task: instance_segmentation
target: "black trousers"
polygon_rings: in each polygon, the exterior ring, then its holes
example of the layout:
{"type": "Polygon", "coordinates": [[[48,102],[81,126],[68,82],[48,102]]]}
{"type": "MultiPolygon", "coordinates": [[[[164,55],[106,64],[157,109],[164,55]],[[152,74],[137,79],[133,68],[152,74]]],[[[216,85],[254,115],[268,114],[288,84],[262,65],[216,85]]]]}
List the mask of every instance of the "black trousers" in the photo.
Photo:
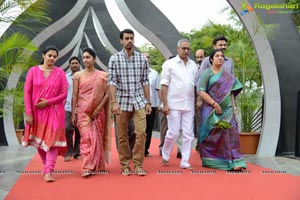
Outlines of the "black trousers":
{"type": "Polygon", "coordinates": [[[71,112],[66,111],[66,115],[65,124],[66,126],[65,130],[65,134],[67,142],[67,149],[66,156],[70,156],[70,157],[74,156],[75,157],[80,155],[80,133],[78,129],[72,125],[71,120],[71,112]],[[73,136],[75,132],[75,137],[73,141],[73,136]]]}
{"type": "Polygon", "coordinates": [[[151,142],[152,134],[153,129],[156,115],[157,108],[156,107],[152,107],[152,109],[151,114],[146,116],[146,134],[145,151],[145,155],[149,154],[149,150],[151,142]]]}

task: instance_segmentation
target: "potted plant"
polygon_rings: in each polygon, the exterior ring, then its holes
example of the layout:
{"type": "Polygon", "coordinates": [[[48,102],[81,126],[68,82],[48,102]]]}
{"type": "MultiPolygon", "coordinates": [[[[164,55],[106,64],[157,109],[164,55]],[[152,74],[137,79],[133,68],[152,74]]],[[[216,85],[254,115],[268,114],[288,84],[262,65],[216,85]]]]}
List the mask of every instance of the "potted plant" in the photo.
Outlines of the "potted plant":
{"type": "Polygon", "coordinates": [[[25,129],[24,122],[24,114],[25,110],[24,103],[24,92],[23,88],[24,86],[24,82],[20,82],[19,81],[18,86],[14,92],[13,109],[13,115],[14,125],[16,132],[16,134],[19,144],[23,143],[22,142],[22,138],[24,133],[24,127],[25,129]]]}
{"type": "MultiPolygon", "coordinates": [[[[6,96],[12,96],[14,100],[10,101],[7,101],[7,103],[11,104],[12,109],[11,111],[3,109],[3,107],[0,107],[0,117],[2,117],[9,113],[8,112],[12,114],[14,127],[16,131],[16,135],[19,143],[21,144],[22,138],[24,131],[24,113],[25,109],[24,108],[23,91],[23,87],[22,88],[18,86],[17,88],[11,89],[10,90],[6,89],[2,90],[0,93],[0,105],[2,106],[4,100],[6,96]]],[[[18,84],[23,86],[23,83],[18,84]]]]}
{"type": "Polygon", "coordinates": [[[240,140],[243,153],[248,154],[255,154],[256,152],[259,141],[262,122],[263,105],[262,101],[263,97],[263,85],[262,81],[260,68],[258,59],[252,43],[251,38],[245,29],[242,26],[241,29],[236,31],[234,34],[228,34],[228,38],[231,42],[226,52],[227,56],[232,58],[235,66],[235,75],[242,84],[243,85],[243,89],[236,99],[236,102],[238,110],[237,119],[239,123],[240,140]]]}
{"type": "Polygon", "coordinates": [[[263,111],[262,103],[263,93],[262,88],[258,87],[254,81],[249,82],[245,82],[244,89],[241,93],[237,98],[238,114],[240,133],[239,132],[241,146],[242,150],[242,153],[247,154],[254,154],[256,153],[259,142],[262,123],[263,111]]]}
{"type": "Polygon", "coordinates": [[[235,75],[243,85],[243,89],[236,99],[238,111],[237,119],[239,123],[240,140],[242,149],[242,153],[247,154],[255,154],[256,152],[259,141],[262,122],[262,105],[263,89],[261,78],[261,74],[257,57],[249,38],[245,32],[239,36],[243,38],[248,38],[245,43],[238,40],[234,40],[230,46],[231,54],[235,64],[235,75]]]}

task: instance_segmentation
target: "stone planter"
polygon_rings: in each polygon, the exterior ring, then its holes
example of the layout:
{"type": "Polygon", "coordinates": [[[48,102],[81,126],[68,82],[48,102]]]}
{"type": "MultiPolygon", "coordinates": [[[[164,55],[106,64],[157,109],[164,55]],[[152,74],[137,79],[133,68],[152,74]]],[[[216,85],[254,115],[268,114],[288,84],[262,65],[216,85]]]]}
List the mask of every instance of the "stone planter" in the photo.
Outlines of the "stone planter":
{"type": "Polygon", "coordinates": [[[260,137],[260,133],[247,133],[241,132],[240,134],[239,132],[240,142],[243,155],[244,154],[256,154],[259,142],[260,137]]]}

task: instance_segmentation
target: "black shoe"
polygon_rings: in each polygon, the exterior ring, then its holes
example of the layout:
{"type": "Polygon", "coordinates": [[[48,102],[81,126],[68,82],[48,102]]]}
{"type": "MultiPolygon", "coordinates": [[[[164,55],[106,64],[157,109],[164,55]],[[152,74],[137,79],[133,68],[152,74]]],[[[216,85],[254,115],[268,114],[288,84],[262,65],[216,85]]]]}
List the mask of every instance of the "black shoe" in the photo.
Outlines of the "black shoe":
{"type": "Polygon", "coordinates": [[[76,155],[75,157],[74,155],[74,159],[76,159],[80,160],[81,158],[81,156],[80,155],[76,155]]]}
{"type": "Polygon", "coordinates": [[[177,154],[176,158],[177,158],[181,159],[182,157],[182,156],[181,152],[177,152],[177,154]]]}
{"type": "Polygon", "coordinates": [[[162,151],[160,151],[159,155],[162,156],[162,151]]]}

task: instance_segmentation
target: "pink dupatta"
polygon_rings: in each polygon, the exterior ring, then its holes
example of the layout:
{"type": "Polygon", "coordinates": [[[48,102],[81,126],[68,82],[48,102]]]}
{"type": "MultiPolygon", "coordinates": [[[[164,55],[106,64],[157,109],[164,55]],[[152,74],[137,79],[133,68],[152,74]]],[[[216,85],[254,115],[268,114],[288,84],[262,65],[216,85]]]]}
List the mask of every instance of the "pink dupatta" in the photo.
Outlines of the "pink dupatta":
{"type": "Polygon", "coordinates": [[[31,126],[26,123],[22,146],[32,145],[47,151],[52,147],[61,147],[59,155],[64,155],[66,145],[65,132],[65,115],[64,106],[67,95],[67,91],[68,85],[64,71],[56,66],[46,79],[43,72],[38,65],[28,71],[24,88],[24,98],[26,115],[32,115],[33,119],[33,125],[31,126]],[[48,103],[47,107],[40,109],[36,108],[35,105],[41,97],[47,99],[48,103]]]}

